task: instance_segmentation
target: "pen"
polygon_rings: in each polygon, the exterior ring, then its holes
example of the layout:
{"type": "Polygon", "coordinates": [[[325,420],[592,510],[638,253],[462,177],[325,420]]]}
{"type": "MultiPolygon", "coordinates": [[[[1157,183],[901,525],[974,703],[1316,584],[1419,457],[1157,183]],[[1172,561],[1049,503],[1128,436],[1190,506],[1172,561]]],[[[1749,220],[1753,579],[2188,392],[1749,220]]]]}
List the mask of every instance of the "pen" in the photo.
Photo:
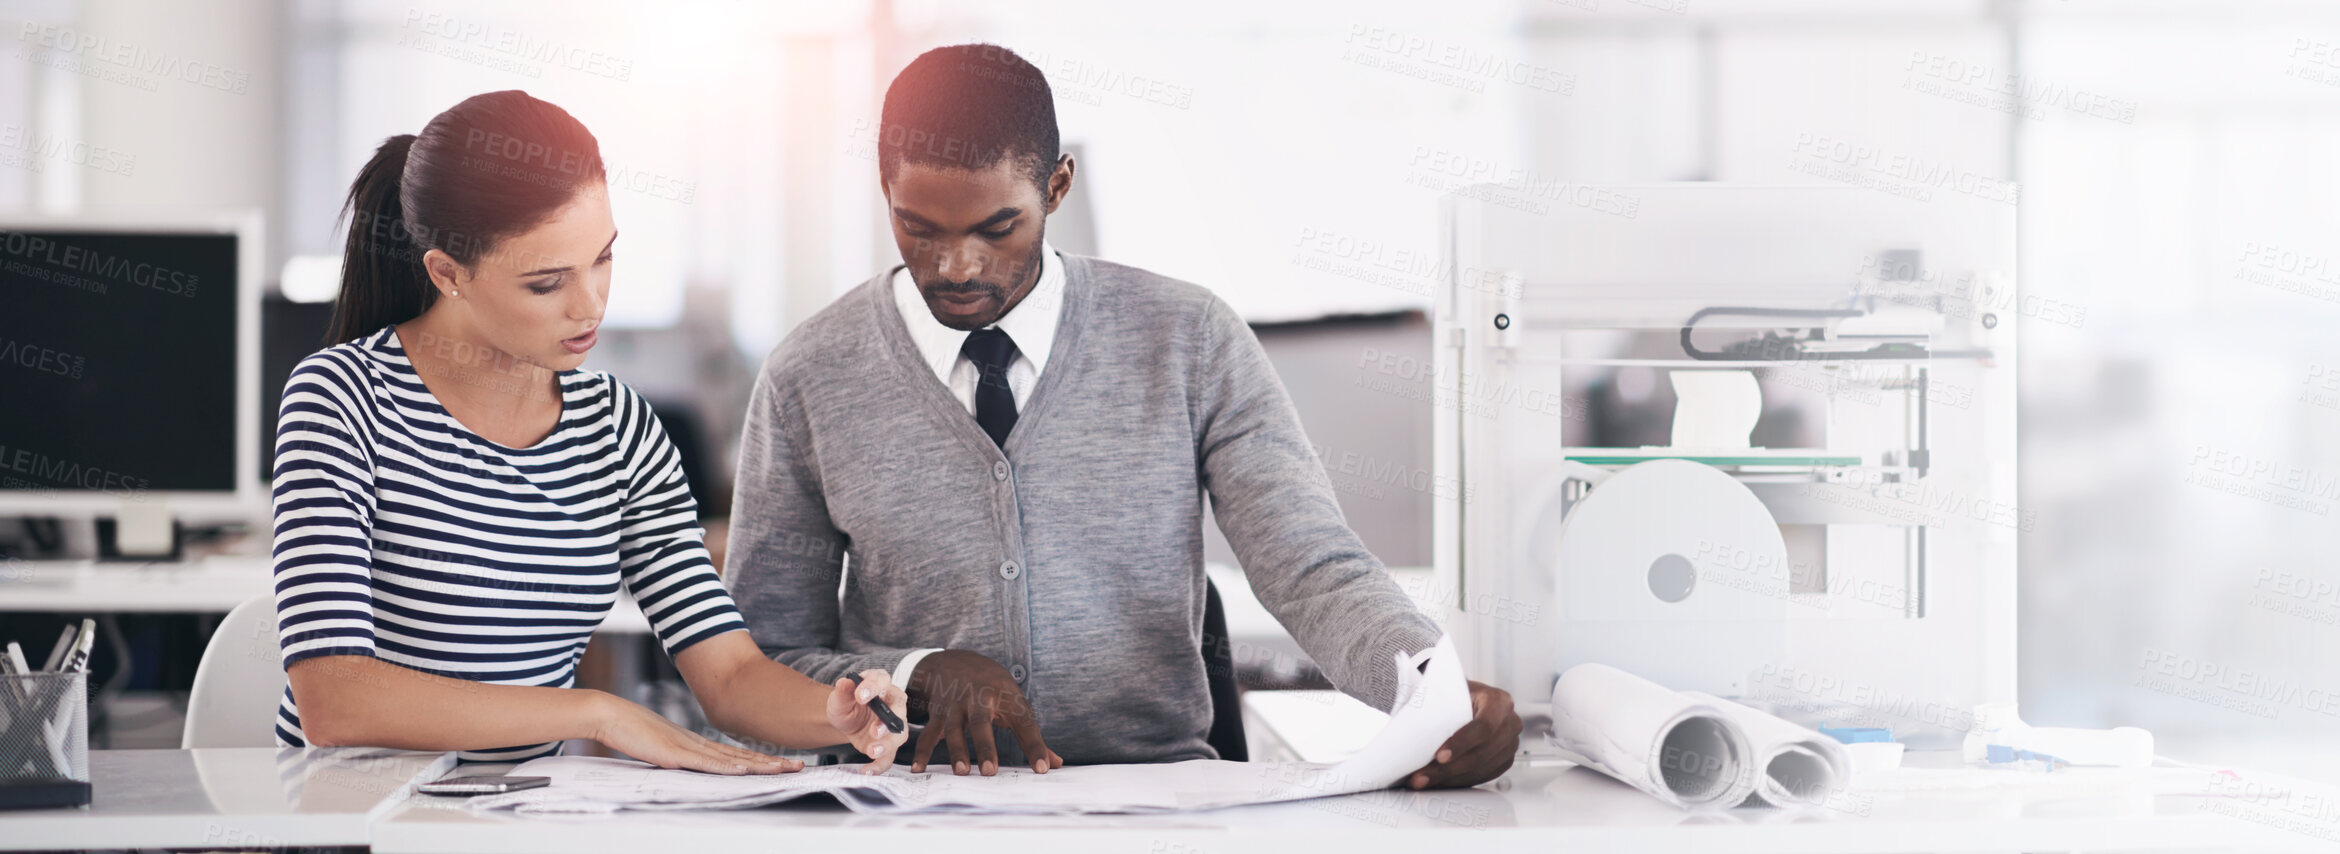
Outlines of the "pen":
{"type": "Polygon", "coordinates": [[[58,639],[49,652],[41,668],[45,672],[55,672],[64,661],[76,638],[76,625],[69,623],[62,630],[58,639]]]}
{"type": "MultiPolygon", "coordinates": [[[[890,732],[895,733],[905,732],[906,723],[885,704],[882,697],[872,697],[867,702],[868,707],[886,726],[890,732]]],[[[857,674],[849,674],[849,678],[857,685],[862,682],[862,678],[857,674]]]]}
{"type": "MultiPolygon", "coordinates": [[[[4,654],[0,654],[0,676],[18,676],[29,675],[32,671],[19,643],[12,640],[6,644],[4,654]]],[[[13,716],[13,704],[23,702],[25,686],[18,685],[15,680],[9,680],[7,697],[11,702],[13,716]]]]}
{"type": "Polygon", "coordinates": [[[81,622],[80,633],[75,639],[73,649],[64,666],[59,672],[71,673],[87,671],[90,657],[94,645],[95,625],[94,619],[84,618],[81,622]]]}

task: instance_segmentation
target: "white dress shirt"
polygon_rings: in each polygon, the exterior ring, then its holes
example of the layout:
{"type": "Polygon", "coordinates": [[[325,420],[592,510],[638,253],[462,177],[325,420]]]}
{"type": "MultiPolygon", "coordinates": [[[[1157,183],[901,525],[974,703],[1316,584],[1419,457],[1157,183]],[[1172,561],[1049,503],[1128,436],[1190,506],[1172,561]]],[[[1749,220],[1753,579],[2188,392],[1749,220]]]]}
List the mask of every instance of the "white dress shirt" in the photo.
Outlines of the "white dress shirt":
{"type": "MultiPolygon", "coordinates": [[[[1064,297],[1065,277],[1063,266],[1053,247],[1044,243],[1039,278],[1032,291],[993,326],[1009,335],[1017,350],[1005,376],[1019,413],[1024,409],[1050,354],[1064,297]]],[[[894,301],[922,357],[943,384],[971,415],[975,411],[974,394],[980,378],[979,368],[960,352],[969,333],[950,328],[933,318],[907,267],[896,271],[892,283],[894,301]]]]}
{"type": "MultiPolygon", "coordinates": [[[[1006,379],[1019,414],[1024,410],[1049,356],[1057,328],[1065,289],[1065,271],[1054,247],[1043,242],[1039,278],[1032,291],[992,326],[1008,334],[1017,351],[1006,371],[1006,379]]],[[[922,357],[938,379],[972,416],[975,410],[974,394],[980,379],[980,368],[960,352],[969,332],[951,329],[934,318],[907,267],[897,270],[892,281],[894,303],[922,357]]],[[[892,673],[893,683],[907,691],[915,665],[939,648],[914,650],[903,658],[892,673]]]]}

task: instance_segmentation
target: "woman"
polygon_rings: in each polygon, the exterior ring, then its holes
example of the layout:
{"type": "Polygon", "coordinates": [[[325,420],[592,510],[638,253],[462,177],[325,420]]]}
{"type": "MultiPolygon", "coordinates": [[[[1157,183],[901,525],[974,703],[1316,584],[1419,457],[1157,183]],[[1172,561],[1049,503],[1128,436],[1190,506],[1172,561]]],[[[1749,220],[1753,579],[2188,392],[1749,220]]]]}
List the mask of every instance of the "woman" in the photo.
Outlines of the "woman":
{"type": "Polygon", "coordinates": [[[605,692],[572,688],[576,660],[625,585],[714,724],[750,743],[809,748],[850,742],[882,773],[905,736],[888,733],[864,701],[881,696],[900,713],[905,696],[877,669],[826,687],[761,654],[709,561],[676,452],[645,402],[606,374],[580,369],[605,309],[615,235],[597,140],[566,111],[516,90],[473,96],[431,120],[419,134],[389,138],[360,172],[348,198],[351,228],[327,348],[300,363],[283,393],[274,477],[276,597],[288,684],[275,729],[284,746],[362,745],[463,751],[464,759],[512,761],[553,753],[564,739],[587,738],[657,766],[730,774],[795,771],[802,763],[714,742],[605,692]]]}

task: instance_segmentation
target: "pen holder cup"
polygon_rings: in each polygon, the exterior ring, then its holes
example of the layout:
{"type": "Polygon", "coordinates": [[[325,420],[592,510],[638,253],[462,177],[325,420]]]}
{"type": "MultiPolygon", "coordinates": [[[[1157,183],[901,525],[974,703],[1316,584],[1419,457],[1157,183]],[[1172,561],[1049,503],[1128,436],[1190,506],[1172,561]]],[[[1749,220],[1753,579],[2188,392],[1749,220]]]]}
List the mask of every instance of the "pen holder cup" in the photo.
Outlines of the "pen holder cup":
{"type": "Polygon", "coordinates": [[[87,674],[79,672],[0,675],[0,787],[12,788],[75,784],[85,792],[89,779],[87,674]]]}

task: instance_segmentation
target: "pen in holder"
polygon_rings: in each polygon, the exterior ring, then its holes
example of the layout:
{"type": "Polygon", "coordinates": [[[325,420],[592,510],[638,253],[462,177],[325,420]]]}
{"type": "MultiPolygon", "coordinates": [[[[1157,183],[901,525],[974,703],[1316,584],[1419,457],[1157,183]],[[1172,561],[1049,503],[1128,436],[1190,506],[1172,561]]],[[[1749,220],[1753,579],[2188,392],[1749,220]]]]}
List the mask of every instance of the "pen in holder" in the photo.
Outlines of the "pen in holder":
{"type": "Polygon", "coordinates": [[[87,673],[68,671],[0,676],[0,809],[15,809],[87,805],[91,797],[87,739],[87,673]]]}

